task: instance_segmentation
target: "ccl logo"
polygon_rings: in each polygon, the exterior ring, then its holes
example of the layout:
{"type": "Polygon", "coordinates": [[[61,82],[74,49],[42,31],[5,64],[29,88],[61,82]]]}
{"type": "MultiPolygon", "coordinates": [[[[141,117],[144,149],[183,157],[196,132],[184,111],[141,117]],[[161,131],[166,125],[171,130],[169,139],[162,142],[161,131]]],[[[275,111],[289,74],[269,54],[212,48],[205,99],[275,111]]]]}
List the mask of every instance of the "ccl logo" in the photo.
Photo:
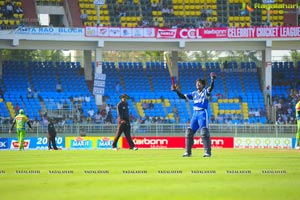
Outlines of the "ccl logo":
{"type": "Polygon", "coordinates": [[[248,14],[254,12],[254,9],[247,3],[244,2],[243,1],[242,6],[240,14],[241,16],[250,15],[248,14]]]}

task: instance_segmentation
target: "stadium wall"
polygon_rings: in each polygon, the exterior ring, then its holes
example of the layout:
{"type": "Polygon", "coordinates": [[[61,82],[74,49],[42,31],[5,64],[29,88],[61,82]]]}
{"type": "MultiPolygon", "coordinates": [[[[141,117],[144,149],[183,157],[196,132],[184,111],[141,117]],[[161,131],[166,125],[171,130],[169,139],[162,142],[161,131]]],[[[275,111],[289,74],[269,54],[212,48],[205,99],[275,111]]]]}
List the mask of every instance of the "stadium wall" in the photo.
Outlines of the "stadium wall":
{"type": "MultiPolygon", "coordinates": [[[[240,137],[212,137],[212,148],[236,148],[255,149],[259,148],[270,149],[291,149],[295,148],[295,138],[278,138],[240,137]]],[[[114,137],[57,137],[56,140],[58,148],[63,149],[75,150],[78,149],[95,150],[112,149],[112,145],[114,137]]],[[[133,137],[133,141],[136,147],[143,149],[161,149],[184,148],[185,144],[185,137],[133,137]]],[[[27,137],[24,143],[25,149],[34,150],[47,150],[48,148],[47,144],[48,140],[47,137],[35,137],[37,138],[27,137]]],[[[17,138],[0,138],[0,150],[18,150],[19,144],[17,138]]],[[[194,142],[193,148],[197,149],[199,148],[203,148],[203,143],[201,137],[195,137],[194,142]]],[[[125,137],[122,137],[119,141],[118,148],[128,149],[129,147],[125,137]]]]}

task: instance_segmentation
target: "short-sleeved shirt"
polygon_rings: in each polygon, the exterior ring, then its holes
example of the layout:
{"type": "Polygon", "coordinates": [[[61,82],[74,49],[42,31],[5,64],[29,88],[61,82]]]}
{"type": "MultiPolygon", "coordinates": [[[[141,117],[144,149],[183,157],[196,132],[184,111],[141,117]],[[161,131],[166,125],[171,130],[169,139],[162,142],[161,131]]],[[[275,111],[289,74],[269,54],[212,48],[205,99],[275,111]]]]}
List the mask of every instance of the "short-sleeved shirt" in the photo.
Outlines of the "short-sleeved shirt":
{"type": "Polygon", "coordinates": [[[129,106],[127,102],[122,102],[122,101],[118,103],[117,106],[117,113],[120,120],[126,120],[124,121],[129,122],[129,106]]]}
{"type": "Polygon", "coordinates": [[[16,124],[16,129],[19,130],[25,130],[26,126],[26,124],[29,120],[27,116],[22,114],[17,115],[14,119],[14,123],[16,124]]]}
{"type": "Polygon", "coordinates": [[[51,135],[56,135],[56,130],[54,124],[50,122],[48,125],[48,133],[51,135]]]}

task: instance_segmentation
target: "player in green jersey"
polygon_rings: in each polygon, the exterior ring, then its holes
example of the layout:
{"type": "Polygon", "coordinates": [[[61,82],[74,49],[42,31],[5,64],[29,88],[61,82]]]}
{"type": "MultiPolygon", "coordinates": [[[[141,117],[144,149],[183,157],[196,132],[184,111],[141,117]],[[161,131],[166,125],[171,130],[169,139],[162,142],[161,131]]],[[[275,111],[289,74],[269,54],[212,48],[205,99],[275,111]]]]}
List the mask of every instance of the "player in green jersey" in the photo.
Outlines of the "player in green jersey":
{"type": "Polygon", "coordinates": [[[24,141],[26,134],[26,122],[31,130],[32,128],[32,127],[28,118],[25,114],[24,116],[24,111],[25,110],[21,109],[19,110],[19,114],[14,118],[13,123],[9,131],[9,135],[16,124],[16,131],[18,139],[19,145],[19,150],[24,150],[24,141]]]}

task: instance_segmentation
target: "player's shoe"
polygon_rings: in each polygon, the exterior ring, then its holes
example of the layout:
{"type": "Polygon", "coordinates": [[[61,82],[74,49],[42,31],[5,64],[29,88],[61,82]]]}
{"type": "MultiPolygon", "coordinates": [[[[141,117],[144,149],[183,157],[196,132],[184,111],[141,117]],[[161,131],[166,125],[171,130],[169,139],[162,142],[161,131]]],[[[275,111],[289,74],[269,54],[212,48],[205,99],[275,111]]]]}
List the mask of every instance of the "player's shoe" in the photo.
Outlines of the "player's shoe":
{"type": "Polygon", "coordinates": [[[211,154],[208,154],[206,153],[202,156],[205,157],[211,157],[211,154]]]}
{"type": "Polygon", "coordinates": [[[130,148],[130,150],[138,150],[138,148],[136,147],[132,147],[134,148],[130,148]]]}
{"type": "Polygon", "coordinates": [[[192,155],[186,152],[181,156],[184,157],[191,157],[192,155]]]}
{"type": "Polygon", "coordinates": [[[114,147],[111,149],[116,151],[119,150],[118,148],[114,147]]]}
{"type": "Polygon", "coordinates": [[[296,146],[295,149],[300,149],[300,146],[296,146]]]}

